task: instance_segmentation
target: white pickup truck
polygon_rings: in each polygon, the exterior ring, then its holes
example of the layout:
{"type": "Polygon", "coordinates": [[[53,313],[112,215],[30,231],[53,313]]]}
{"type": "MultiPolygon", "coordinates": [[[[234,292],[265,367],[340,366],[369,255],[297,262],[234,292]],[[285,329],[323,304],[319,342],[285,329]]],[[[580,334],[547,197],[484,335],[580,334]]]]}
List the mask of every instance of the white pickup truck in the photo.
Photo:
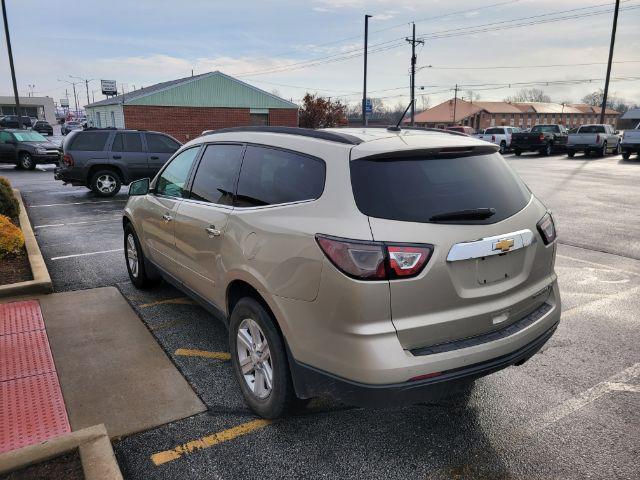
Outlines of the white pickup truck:
{"type": "Polygon", "coordinates": [[[608,153],[620,154],[620,137],[617,131],[611,125],[601,124],[591,124],[579,127],[576,133],[570,133],[567,142],[567,153],[568,157],[573,157],[576,152],[583,152],[587,157],[591,152],[595,152],[601,156],[605,156],[608,153]]]}
{"type": "Polygon", "coordinates": [[[510,148],[512,133],[516,133],[520,131],[517,127],[511,127],[506,126],[502,127],[491,127],[486,129],[483,134],[476,135],[479,139],[499,145],[501,154],[510,148]]]}
{"type": "Polygon", "coordinates": [[[640,156],[640,122],[635,129],[631,130],[625,130],[622,138],[621,143],[622,155],[625,160],[628,160],[634,151],[639,158],[640,156]]]}

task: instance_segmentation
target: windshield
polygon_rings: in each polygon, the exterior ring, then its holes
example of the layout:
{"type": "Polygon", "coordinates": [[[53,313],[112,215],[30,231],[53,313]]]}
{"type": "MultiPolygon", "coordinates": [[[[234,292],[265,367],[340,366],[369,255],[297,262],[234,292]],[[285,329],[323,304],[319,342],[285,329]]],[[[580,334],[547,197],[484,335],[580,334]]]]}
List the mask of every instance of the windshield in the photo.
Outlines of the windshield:
{"type": "Polygon", "coordinates": [[[549,133],[558,133],[560,130],[558,126],[556,125],[536,125],[538,126],[534,126],[531,130],[531,133],[538,133],[542,132],[549,133]]]}
{"type": "Polygon", "coordinates": [[[48,142],[48,140],[38,133],[31,131],[26,132],[14,132],[13,134],[18,141],[33,142],[48,142]]]}
{"type": "Polygon", "coordinates": [[[513,215],[525,207],[532,194],[499,154],[469,156],[454,158],[437,158],[361,159],[350,162],[352,186],[357,206],[362,213],[373,217],[403,221],[429,223],[431,218],[450,212],[480,209],[495,209],[495,213],[488,218],[472,219],[456,219],[446,223],[475,224],[495,223],[513,215]]]}

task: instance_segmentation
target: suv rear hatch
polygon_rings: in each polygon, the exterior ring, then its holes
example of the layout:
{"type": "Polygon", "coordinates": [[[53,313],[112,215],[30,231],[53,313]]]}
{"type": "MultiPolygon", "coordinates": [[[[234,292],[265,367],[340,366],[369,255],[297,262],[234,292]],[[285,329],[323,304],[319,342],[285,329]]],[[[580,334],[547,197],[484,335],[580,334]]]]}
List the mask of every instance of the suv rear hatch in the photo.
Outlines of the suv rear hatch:
{"type": "Polygon", "coordinates": [[[368,216],[374,241],[433,245],[433,253],[423,271],[414,278],[389,281],[392,319],[403,348],[410,349],[436,345],[480,335],[504,328],[540,308],[549,294],[548,286],[553,279],[553,247],[546,247],[535,225],[547,212],[500,156],[487,148],[451,149],[385,154],[358,158],[357,146],[352,152],[351,177],[355,200],[361,212],[368,216]]]}

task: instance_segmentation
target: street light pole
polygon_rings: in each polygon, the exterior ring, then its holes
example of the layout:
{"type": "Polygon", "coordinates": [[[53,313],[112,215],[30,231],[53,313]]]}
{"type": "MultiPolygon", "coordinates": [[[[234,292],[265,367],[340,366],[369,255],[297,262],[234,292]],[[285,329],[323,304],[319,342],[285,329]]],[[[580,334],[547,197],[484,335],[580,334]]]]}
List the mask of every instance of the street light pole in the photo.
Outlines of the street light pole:
{"type": "Polygon", "coordinates": [[[363,126],[367,126],[366,106],[367,86],[367,63],[368,41],[368,21],[371,15],[365,15],[365,21],[364,44],[364,76],[363,87],[362,110],[362,122],[363,126]]]}
{"type": "Polygon", "coordinates": [[[608,62],[605,85],[602,104],[601,108],[600,119],[600,123],[603,124],[604,123],[607,100],[612,62],[615,40],[620,0],[616,0],[612,29],[608,62]]]}
{"type": "Polygon", "coordinates": [[[5,33],[6,40],[9,60],[13,86],[18,122],[18,128],[22,128],[22,117],[20,111],[20,105],[18,92],[16,78],[11,45],[7,14],[6,9],[5,0],[1,0],[5,33]]]}

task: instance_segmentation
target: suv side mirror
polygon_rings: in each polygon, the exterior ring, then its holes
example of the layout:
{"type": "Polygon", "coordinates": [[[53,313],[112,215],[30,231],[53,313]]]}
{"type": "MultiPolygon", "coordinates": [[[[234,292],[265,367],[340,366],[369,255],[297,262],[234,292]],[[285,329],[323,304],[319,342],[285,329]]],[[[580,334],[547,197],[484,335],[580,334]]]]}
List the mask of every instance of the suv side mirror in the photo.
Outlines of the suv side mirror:
{"type": "Polygon", "coordinates": [[[131,196],[138,196],[145,195],[149,192],[150,182],[150,178],[143,178],[130,183],[128,195],[131,196]]]}

